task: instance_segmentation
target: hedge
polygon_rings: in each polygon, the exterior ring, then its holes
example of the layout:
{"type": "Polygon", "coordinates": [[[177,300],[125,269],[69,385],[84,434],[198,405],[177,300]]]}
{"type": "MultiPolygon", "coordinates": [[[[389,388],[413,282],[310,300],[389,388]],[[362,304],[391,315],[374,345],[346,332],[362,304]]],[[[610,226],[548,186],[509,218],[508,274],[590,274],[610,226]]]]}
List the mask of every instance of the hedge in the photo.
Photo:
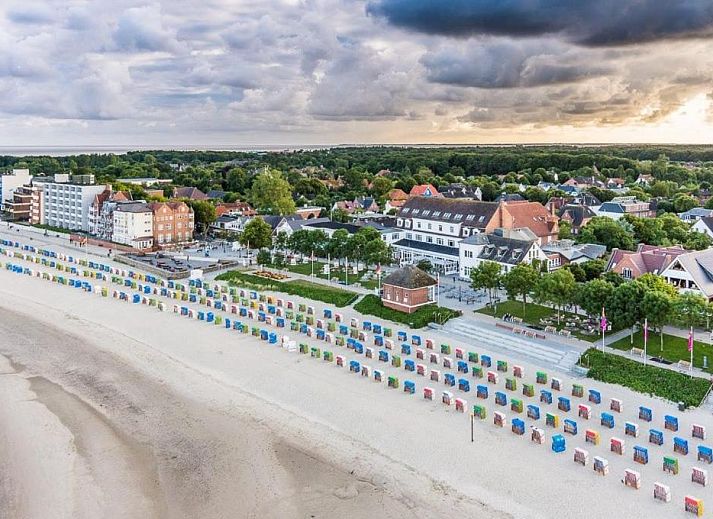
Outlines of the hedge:
{"type": "Polygon", "coordinates": [[[365,295],[361,301],[354,305],[354,309],[362,314],[371,315],[384,319],[408,325],[413,328],[422,328],[434,321],[434,313],[439,314],[438,321],[441,324],[452,318],[460,316],[462,312],[443,307],[439,307],[435,305],[429,305],[419,308],[416,312],[409,314],[385,307],[378,296],[374,295],[365,295]]]}
{"type": "Polygon", "coordinates": [[[689,407],[698,407],[712,385],[709,380],[690,376],[674,371],[654,366],[648,365],[610,353],[604,353],[591,347],[582,355],[579,365],[589,368],[588,377],[604,382],[622,385],[638,392],[661,397],[675,403],[682,402],[689,407]]]}

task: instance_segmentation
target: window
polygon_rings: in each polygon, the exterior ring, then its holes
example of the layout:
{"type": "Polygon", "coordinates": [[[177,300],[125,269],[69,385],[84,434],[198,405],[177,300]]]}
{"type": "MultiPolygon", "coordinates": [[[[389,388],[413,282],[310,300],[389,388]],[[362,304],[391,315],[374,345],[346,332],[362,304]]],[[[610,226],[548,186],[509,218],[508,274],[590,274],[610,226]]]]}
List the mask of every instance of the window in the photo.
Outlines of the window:
{"type": "Polygon", "coordinates": [[[458,221],[461,220],[462,220],[463,216],[462,214],[455,214],[454,217],[454,219],[458,221]]]}
{"type": "Polygon", "coordinates": [[[442,225],[439,225],[438,227],[438,231],[441,232],[442,232],[443,228],[442,225]]]}
{"type": "Polygon", "coordinates": [[[434,211],[432,216],[435,218],[440,217],[441,213],[441,211],[434,211]]]}
{"type": "Polygon", "coordinates": [[[454,226],[450,226],[449,229],[450,233],[454,233],[454,226]]]}
{"type": "Polygon", "coordinates": [[[627,279],[632,279],[633,275],[632,271],[630,268],[626,267],[622,269],[622,276],[627,279]]]}
{"type": "Polygon", "coordinates": [[[449,219],[451,217],[451,213],[449,211],[448,213],[444,213],[443,217],[446,219],[449,219]]]}
{"type": "Polygon", "coordinates": [[[414,209],[412,212],[413,215],[415,215],[419,214],[420,210],[418,209],[414,209]]]}
{"type": "Polygon", "coordinates": [[[429,216],[431,212],[430,210],[424,210],[422,214],[422,216],[429,216]]]}
{"type": "Polygon", "coordinates": [[[433,224],[429,223],[427,225],[428,230],[431,230],[432,229],[432,225],[433,224]]]}
{"type": "Polygon", "coordinates": [[[480,223],[484,222],[485,218],[484,216],[480,216],[478,220],[479,222],[480,223]]]}
{"type": "Polygon", "coordinates": [[[441,238],[436,238],[436,244],[439,245],[443,245],[443,239],[441,238]]]}
{"type": "Polygon", "coordinates": [[[429,243],[433,243],[433,238],[431,236],[427,236],[426,238],[426,242],[429,243]]]}
{"type": "Polygon", "coordinates": [[[455,243],[454,240],[449,240],[448,242],[448,246],[451,247],[455,247],[455,243]]]}
{"type": "Polygon", "coordinates": [[[412,234],[410,233],[406,233],[406,238],[407,240],[411,240],[412,238],[412,234]]]}
{"type": "Polygon", "coordinates": [[[421,224],[420,222],[416,222],[416,224],[417,228],[421,228],[421,224]]]}
{"type": "Polygon", "coordinates": [[[403,208],[401,212],[403,214],[408,214],[410,210],[409,208],[403,208]]]}

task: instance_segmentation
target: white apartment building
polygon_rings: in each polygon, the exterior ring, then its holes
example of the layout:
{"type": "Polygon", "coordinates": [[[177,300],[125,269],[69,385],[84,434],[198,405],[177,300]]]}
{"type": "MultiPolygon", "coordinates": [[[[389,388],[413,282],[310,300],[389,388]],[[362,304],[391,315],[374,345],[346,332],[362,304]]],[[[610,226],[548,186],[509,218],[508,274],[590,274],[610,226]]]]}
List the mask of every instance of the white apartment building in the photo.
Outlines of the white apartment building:
{"type": "Polygon", "coordinates": [[[144,250],[152,248],[153,244],[153,212],[150,206],[144,202],[134,202],[130,203],[120,203],[113,209],[112,240],[116,243],[127,245],[140,250],[144,250]]]}
{"type": "Polygon", "coordinates": [[[89,209],[96,195],[101,193],[108,187],[104,185],[96,185],[92,183],[93,178],[83,178],[87,183],[78,183],[70,182],[69,174],[55,175],[54,181],[46,181],[42,183],[44,191],[44,224],[67,229],[89,231],[89,209]]]}
{"type": "Polygon", "coordinates": [[[30,174],[29,169],[14,169],[11,171],[0,174],[0,203],[1,209],[5,210],[5,204],[13,202],[13,196],[16,189],[24,185],[30,184],[32,177],[30,174]]]}

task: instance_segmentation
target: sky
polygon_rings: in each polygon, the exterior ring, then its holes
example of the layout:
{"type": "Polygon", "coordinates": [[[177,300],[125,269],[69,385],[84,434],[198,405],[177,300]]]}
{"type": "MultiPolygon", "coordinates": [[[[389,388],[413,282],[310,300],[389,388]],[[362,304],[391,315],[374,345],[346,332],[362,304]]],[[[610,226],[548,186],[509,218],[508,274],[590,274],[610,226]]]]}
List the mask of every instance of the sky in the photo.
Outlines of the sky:
{"type": "Polygon", "coordinates": [[[121,0],[4,0],[0,4],[0,146],[130,145],[139,146],[213,146],[381,143],[464,143],[627,142],[713,143],[713,0],[199,0],[143,1],[121,0]]]}

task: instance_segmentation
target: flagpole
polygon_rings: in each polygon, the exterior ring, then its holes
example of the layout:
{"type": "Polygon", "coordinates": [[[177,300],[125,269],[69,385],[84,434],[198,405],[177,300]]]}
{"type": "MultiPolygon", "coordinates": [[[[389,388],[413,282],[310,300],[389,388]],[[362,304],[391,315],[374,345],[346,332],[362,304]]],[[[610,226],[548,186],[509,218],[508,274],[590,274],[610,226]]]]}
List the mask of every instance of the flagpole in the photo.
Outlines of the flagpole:
{"type": "Polygon", "coordinates": [[[648,332],[648,322],[647,318],[645,318],[644,327],[644,365],[648,364],[647,363],[647,352],[648,332]]]}
{"type": "Polygon", "coordinates": [[[327,279],[330,283],[331,281],[331,253],[328,253],[327,273],[327,279]]]}
{"type": "Polygon", "coordinates": [[[602,352],[606,351],[605,350],[605,337],[606,321],[605,310],[603,306],[602,308],[602,314],[600,320],[600,325],[602,336],[602,352]]]}
{"type": "Polygon", "coordinates": [[[692,379],[693,375],[693,353],[694,337],[693,326],[691,326],[690,330],[689,341],[690,363],[690,376],[692,379]]]}

